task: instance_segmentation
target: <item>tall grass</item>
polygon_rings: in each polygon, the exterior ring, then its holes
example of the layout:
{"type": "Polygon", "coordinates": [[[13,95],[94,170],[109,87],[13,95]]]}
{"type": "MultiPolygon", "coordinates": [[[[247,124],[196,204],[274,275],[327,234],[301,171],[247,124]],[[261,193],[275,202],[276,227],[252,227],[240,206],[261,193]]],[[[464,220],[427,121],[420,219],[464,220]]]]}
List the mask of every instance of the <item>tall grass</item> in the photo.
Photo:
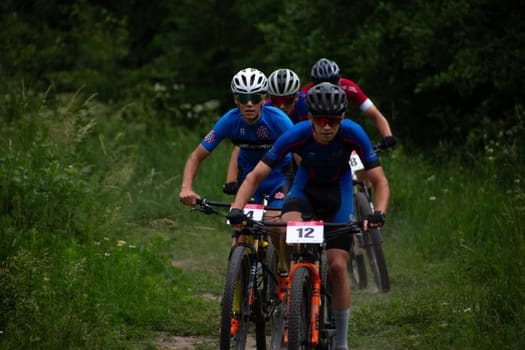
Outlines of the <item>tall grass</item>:
{"type": "MultiPolygon", "coordinates": [[[[214,116],[205,114],[197,129],[189,131],[178,128],[168,119],[159,117],[143,102],[116,107],[98,104],[95,96],[85,96],[81,90],[72,95],[54,95],[52,90],[37,94],[20,85],[0,91],[4,102],[0,110],[0,349],[33,348],[43,349],[100,348],[108,349],[153,348],[150,339],[157,331],[212,336],[216,334],[218,311],[229,241],[223,219],[192,213],[178,201],[182,169],[187,157],[213,122],[214,116]]],[[[381,158],[393,192],[384,234],[386,252],[392,280],[392,292],[372,295],[355,291],[349,339],[354,346],[402,349],[522,349],[525,304],[523,220],[525,213],[523,145],[487,139],[487,149],[468,158],[463,151],[449,157],[445,151],[432,158],[401,147],[381,158]]],[[[231,145],[222,145],[203,163],[193,186],[202,196],[217,200],[231,200],[221,192],[231,145]]],[[[524,136],[523,122],[517,121],[513,140],[524,136]]]]}
{"type": "MultiPolygon", "coordinates": [[[[156,329],[173,328],[172,320],[193,302],[203,305],[207,304],[186,292],[194,281],[172,265],[167,252],[174,242],[154,227],[173,212],[184,154],[188,153],[184,133],[163,125],[152,131],[148,109],[138,104],[115,109],[97,103],[95,96],[84,96],[81,91],[71,95],[52,96],[50,92],[38,95],[19,86],[2,91],[2,99],[11,103],[2,109],[0,134],[0,349],[23,348],[53,349],[84,348],[127,349],[141,343],[145,334],[156,329]],[[162,160],[154,158],[156,153],[166,155],[162,160]]],[[[183,329],[192,329],[192,323],[188,321],[183,329]]]]}

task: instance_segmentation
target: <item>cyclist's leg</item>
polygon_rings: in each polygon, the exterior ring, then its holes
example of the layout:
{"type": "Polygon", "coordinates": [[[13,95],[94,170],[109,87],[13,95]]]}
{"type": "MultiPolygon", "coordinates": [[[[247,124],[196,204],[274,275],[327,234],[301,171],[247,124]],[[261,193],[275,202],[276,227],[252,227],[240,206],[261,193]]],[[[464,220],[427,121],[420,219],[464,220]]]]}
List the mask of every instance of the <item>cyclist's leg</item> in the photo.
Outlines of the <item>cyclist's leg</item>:
{"type": "MultiPolygon", "coordinates": [[[[351,292],[347,269],[348,254],[351,247],[352,237],[346,237],[342,236],[327,242],[327,253],[329,269],[329,276],[332,283],[332,310],[336,325],[336,341],[335,348],[347,349],[347,334],[351,300],[351,292]]],[[[342,179],[338,188],[339,194],[339,208],[335,214],[330,220],[334,222],[348,222],[354,220],[353,208],[352,187],[351,182],[347,179],[342,179]]]]}

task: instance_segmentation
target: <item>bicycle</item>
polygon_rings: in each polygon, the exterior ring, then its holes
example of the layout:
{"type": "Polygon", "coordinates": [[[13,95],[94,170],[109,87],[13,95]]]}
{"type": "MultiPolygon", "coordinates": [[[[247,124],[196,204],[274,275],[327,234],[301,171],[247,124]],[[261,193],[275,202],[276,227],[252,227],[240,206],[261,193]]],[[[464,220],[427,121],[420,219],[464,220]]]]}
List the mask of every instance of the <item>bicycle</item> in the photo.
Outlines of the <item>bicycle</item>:
{"type": "MultiPolygon", "coordinates": [[[[366,252],[370,268],[374,276],[375,283],[379,291],[386,292],[390,290],[390,281],[385,257],[382,246],[383,240],[381,232],[379,228],[375,229],[370,229],[365,232],[358,233],[355,238],[357,242],[354,246],[349,255],[348,266],[349,275],[353,283],[360,289],[366,288],[368,280],[364,254],[366,252]]],[[[349,162],[351,167],[354,190],[354,203],[355,213],[358,221],[361,221],[374,212],[374,206],[366,179],[359,180],[357,176],[357,172],[363,170],[364,167],[357,153],[353,152],[349,162]]],[[[375,151],[382,151],[381,147],[375,146],[375,151]]]]}
{"type": "MultiPolygon", "coordinates": [[[[262,219],[263,211],[277,209],[260,205],[247,205],[245,211],[250,223],[239,232],[232,232],[232,246],[229,256],[224,290],[221,303],[220,344],[220,350],[232,349],[243,350],[246,346],[249,324],[251,320],[255,325],[255,337],[257,350],[267,350],[266,323],[271,321],[272,327],[272,334],[270,342],[270,349],[280,349],[283,329],[283,318],[278,309],[278,258],[274,247],[268,237],[269,233],[263,224],[250,218],[262,219]]],[[[231,203],[209,201],[204,198],[197,201],[198,207],[191,209],[208,215],[213,214],[227,218],[227,214],[220,212],[212,207],[218,207],[229,208],[231,203]]]]}
{"type": "Polygon", "coordinates": [[[335,324],[331,312],[331,284],[328,278],[328,263],[326,253],[326,242],[340,234],[353,235],[361,232],[359,223],[332,223],[316,220],[312,221],[292,222],[264,222],[263,224],[269,226],[286,226],[286,243],[294,248],[290,255],[290,268],[285,288],[286,294],[286,299],[282,305],[286,306],[285,319],[284,342],[289,350],[306,349],[327,350],[334,349],[335,333],[335,324]]]}

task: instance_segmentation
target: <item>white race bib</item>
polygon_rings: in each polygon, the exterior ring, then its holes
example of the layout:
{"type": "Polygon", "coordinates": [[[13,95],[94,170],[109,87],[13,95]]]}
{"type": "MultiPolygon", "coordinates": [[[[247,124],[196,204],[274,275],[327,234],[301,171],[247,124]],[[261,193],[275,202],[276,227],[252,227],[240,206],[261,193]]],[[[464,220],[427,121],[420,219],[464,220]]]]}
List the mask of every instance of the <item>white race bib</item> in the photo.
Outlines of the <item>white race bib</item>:
{"type": "Polygon", "coordinates": [[[286,240],[286,244],[306,243],[319,244],[323,243],[324,239],[324,225],[323,221],[290,221],[287,223],[286,240]]]}

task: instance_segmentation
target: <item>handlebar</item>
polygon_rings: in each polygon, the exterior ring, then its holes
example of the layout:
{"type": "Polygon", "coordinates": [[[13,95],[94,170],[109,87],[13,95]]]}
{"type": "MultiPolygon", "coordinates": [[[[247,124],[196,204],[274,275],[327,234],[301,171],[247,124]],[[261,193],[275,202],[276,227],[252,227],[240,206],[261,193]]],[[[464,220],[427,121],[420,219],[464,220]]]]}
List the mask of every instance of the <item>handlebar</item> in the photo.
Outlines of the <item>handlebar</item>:
{"type": "MultiPolygon", "coordinates": [[[[361,232],[363,225],[363,221],[357,222],[323,222],[325,228],[329,229],[330,232],[325,233],[328,235],[336,234],[340,232],[357,233],[361,232]]],[[[210,201],[204,198],[197,200],[197,204],[201,207],[190,209],[193,211],[197,210],[209,215],[210,214],[214,214],[227,217],[227,214],[216,211],[213,207],[217,207],[230,208],[231,203],[224,202],[210,201]]],[[[247,224],[247,228],[262,229],[266,229],[270,227],[286,227],[289,222],[281,221],[259,221],[245,216],[245,220],[247,224]]],[[[268,210],[273,207],[263,207],[268,210]]]]}
{"type": "MultiPolygon", "coordinates": [[[[227,202],[211,201],[204,198],[200,198],[202,199],[197,199],[197,204],[203,206],[207,206],[222,207],[227,208],[231,207],[231,203],[227,202]]],[[[265,210],[274,211],[279,211],[283,208],[280,207],[268,206],[265,205],[264,208],[265,210]]]]}

